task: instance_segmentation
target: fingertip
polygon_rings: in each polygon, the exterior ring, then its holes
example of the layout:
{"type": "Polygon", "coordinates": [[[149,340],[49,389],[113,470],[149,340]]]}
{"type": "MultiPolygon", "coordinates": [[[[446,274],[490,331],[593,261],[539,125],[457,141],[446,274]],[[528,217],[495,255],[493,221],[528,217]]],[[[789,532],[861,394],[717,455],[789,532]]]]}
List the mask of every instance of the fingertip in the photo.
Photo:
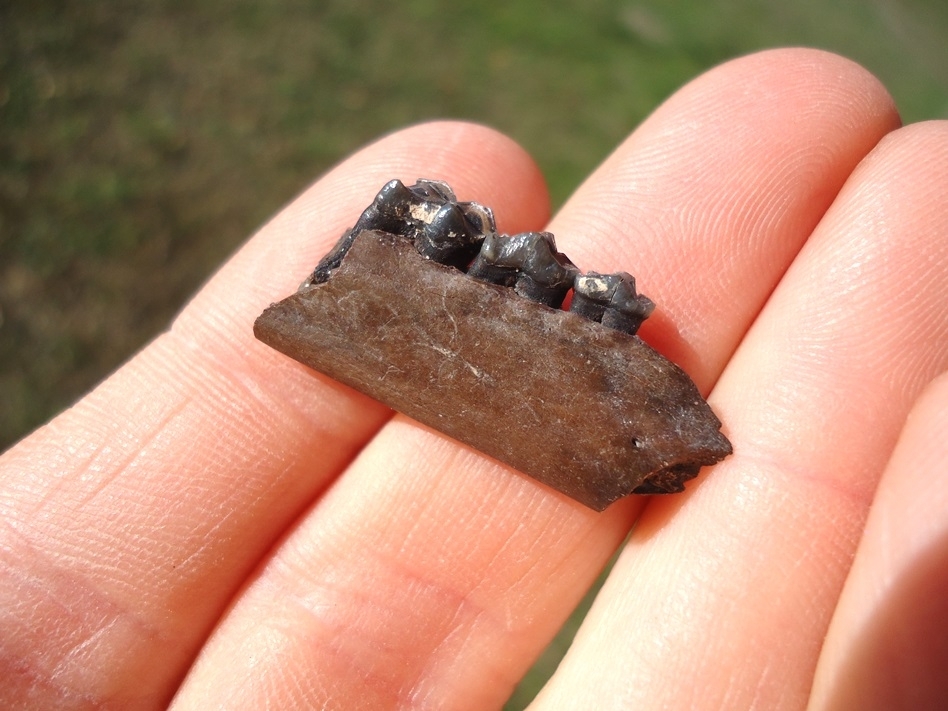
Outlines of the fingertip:
{"type": "Polygon", "coordinates": [[[660,343],[707,390],[855,168],[900,121],[891,98],[880,82],[857,63],[818,49],[775,49],[734,59],[694,79],[659,107],[576,192],[556,217],[552,229],[577,264],[630,271],[668,319],[669,328],[657,335],[655,320],[642,333],[660,343]]]}
{"type": "Polygon", "coordinates": [[[709,92],[714,98],[720,98],[723,92],[732,101],[759,104],[762,100],[775,99],[784,107],[799,112],[801,120],[816,112],[843,110],[848,122],[840,126],[857,132],[869,127],[885,133],[902,125],[895,101],[883,83],[865,67],[846,57],[825,50],[803,47],[788,47],[771,49],[739,57],[723,63],[695,79],[687,87],[693,90],[709,92]]]}
{"type": "Polygon", "coordinates": [[[932,225],[944,223],[946,203],[944,197],[948,182],[948,121],[933,120],[908,125],[888,133],[868,156],[859,167],[860,174],[870,174],[861,190],[865,192],[876,190],[888,199],[877,199],[870,207],[880,213],[896,210],[910,211],[915,220],[933,219],[932,225]]]}

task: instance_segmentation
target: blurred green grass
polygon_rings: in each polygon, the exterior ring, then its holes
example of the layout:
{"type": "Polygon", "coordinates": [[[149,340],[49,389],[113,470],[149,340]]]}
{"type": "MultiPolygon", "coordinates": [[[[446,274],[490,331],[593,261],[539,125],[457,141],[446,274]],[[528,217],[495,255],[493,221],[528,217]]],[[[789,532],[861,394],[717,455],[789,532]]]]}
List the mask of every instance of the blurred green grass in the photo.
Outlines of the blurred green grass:
{"type": "MultiPolygon", "coordinates": [[[[646,0],[536,0],[493,6],[471,0],[384,2],[274,0],[267,3],[222,0],[76,3],[14,0],[0,5],[0,451],[71,403],[159,331],[214,268],[264,220],[316,176],[360,145],[399,126],[436,117],[466,118],[490,124],[514,137],[536,157],[558,204],[651,109],[692,76],[728,58],[773,45],[810,45],[837,51],[863,63],[888,85],[908,121],[948,116],[948,5],[941,0],[801,0],[795,3],[757,0],[646,0]]],[[[577,615],[555,645],[542,669],[519,690],[507,708],[522,708],[568,644],[577,615]]]]}

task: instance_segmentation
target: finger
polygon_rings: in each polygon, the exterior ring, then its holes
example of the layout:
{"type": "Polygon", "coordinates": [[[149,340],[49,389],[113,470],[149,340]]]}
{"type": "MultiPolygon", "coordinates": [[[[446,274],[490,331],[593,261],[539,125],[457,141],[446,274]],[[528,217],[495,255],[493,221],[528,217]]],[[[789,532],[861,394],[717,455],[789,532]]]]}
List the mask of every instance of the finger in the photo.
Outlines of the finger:
{"type": "Polygon", "coordinates": [[[881,480],[859,548],[821,653],[809,708],[816,710],[849,709],[898,711],[942,708],[948,693],[948,643],[944,632],[948,627],[948,525],[948,480],[945,476],[948,447],[944,435],[948,430],[948,375],[943,375],[929,388],[911,412],[894,453],[881,480]]]}
{"type": "Polygon", "coordinates": [[[575,700],[601,696],[598,708],[629,708],[639,703],[662,708],[802,708],[806,703],[820,647],[863,526],[876,482],[910,406],[922,385],[948,366],[948,316],[942,288],[948,275],[948,203],[945,199],[948,153],[946,125],[932,124],[904,128],[888,136],[859,167],[792,266],[717,384],[712,398],[733,440],[735,453],[687,497],[652,501],[538,708],[574,707],[575,700]]]}
{"type": "Polygon", "coordinates": [[[507,138],[473,125],[443,123],[410,128],[372,145],[331,172],[268,224],[203,290],[170,330],[78,405],[7,453],[2,464],[3,575],[0,581],[0,671],[6,696],[50,707],[70,698],[130,708],[165,702],[228,599],[285,527],[317,496],[390,415],[383,407],[310,372],[253,340],[252,321],[268,303],[291,293],[381,185],[396,176],[412,181],[418,176],[448,179],[465,195],[494,205],[506,229],[523,229],[542,224],[548,207],[541,179],[532,161],[507,138]]]}
{"type": "MultiPolygon", "coordinates": [[[[628,531],[640,502],[625,500],[600,516],[404,418],[397,418],[384,429],[272,559],[237,604],[202,655],[177,700],[181,708],[208,706],[344,706],[357,698],[367,705],[423,704],[449,708],[490,708],[500,705],[532,659],[539,653],[628,531]]],[[[790,257],[786,244],[800,245],[822,206],[816,196],[832,196],[848,172],[895,121],[888,98],[876,82],[852,64],[827,55],[787,52],[748,58],[722,68],[687,87],[643,127],[649,140],[632,137],[552,223],[568,254],[579,254],[585,268],[596,268],[598,244],[581,241],[592,236],[608,241],[617,267],[629,261],[645,283],[677,299],[684,293],[712,323],[704,333],[741,331],[749,314],[720,308],[726,285],[736,280],[755,282],[750,291],[763,300],[790,257]],[[681,260],[683,246],[701,243],[698,232],[710,243],[727,242],[735,258],[718,257],[713,271],[697,260],[681,260]],[[705,193],[719,191],[715,170],[723,162],[752,166],[717,202],[705,193]],[[612,227],[630,210],[643,219],[636,232],[620,238],[612,227]],[[790,192],[784,182],[754,180],[770,167],[792,184],[804,176],[810,187],[790,192]],[[648,171],[652,194],[636,190],[629,164],[648,171]],[[744,86],[749,96],[738,102],[716,100],[734,81],[744,86]],[[802,117],[796,107],[816,88],[825,101],[802,117]],[[662,204],[673,204],[682,221],[670,224],[662,204]],[[681,192],[680,182],[698,175],[691,192],[681,192]],[[645,248],[641,235],[661,241],[662,246],[645,248]],[[681,287],[662,287],[659,277],[683,282],[681,287]],[[688,218],[703,209],[714,213],[700,220],[688,218]],[[826,145],[843,145],[827,159],[826,145]],[[601,186],[618,186],[610,197],[601,186]]],[[[712,367],[698,370],[705,389],[716,375],[712,367]]],[[[723,358],[712,338],[707,356],[713,364],[723,358]]],[[[684,303],[662,303],[670,314],[685,313],[684,303]]]]}
{"type": "Polygon", "coordinates": [[[829,206],[856,164],[883,134],[900,122],[890,101],[874,77],[842,58],[811,50],[777,50],[726,65],[661,107],[591,179],[585,182],[553,225],[577,263],[601,270],[626,269],[636,275],[639,285],[659,304],[658,317],[645,322],[641,334],[684,368],[707,393],[778,280],[829,206]],[[624,208],[603,212],[601,206],[611,204],[624,208]]]}

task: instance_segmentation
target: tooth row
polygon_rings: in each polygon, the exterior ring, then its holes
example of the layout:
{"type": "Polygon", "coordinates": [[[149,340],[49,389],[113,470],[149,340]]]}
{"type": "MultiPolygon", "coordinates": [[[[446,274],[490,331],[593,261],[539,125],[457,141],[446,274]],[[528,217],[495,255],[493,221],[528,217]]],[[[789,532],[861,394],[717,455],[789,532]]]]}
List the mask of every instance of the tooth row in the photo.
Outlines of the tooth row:
{"type": "Polygon", "coordinates": [[[592,271],[584,275],[564,254],[557,251],[553,235],[547,232],[527,232],[511,235],[497,234],[492,210],[474,202],[458,202],[452,189],[443,181],[421,180],[409,188],[396,179],[384,186],[353,228],[347,231],[333,249],[323,258],[303,287],[326,282],[332,271],[337,268],[357,235],[365,230],[378,230],[408,238],[424,258],[461,269],[473,278],[511,288],[522,297],[559,309],[570,290],[574,293],[568,310],[611,328],[633,334],[654,309],[654,304],[646,297],[636,293],[634,277],[624,272],[603,275],[592,271]]]}

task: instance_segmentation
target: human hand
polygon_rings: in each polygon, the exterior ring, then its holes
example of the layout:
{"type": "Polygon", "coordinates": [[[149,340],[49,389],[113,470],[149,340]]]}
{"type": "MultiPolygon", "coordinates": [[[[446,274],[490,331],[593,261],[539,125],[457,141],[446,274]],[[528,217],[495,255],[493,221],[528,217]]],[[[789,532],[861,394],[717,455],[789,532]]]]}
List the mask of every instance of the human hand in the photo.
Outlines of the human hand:
{"type": "Polygon", "coordinates": [[[81,402],[5,454],[0,471],[3,571],[0,581],[0,698],[8,708],[154,708],[172,701],[175,708],[497,708],[635,525],[571,652],[533,706],[537,709],[699,708],[823,709],[922,708],[946,692],[948,601],[947,441],[948,364],[948,126],[936,123],[900,128],[891,100],[874,79],[846,60],[807,50],[780,50],[733,61],[686,86],[649,118],[580,188],[547,228],[581,269],[630,270],[660,310],[639,333],[684,368],[710,397],[736,452],[675,497],[624,499],[600,515],[293,362],[252,339],[251,323],[264,306],[290,292],[390,178],[444,178],[463,199],[493,206],[503,232],[544,228],[549,204],[538,170],[512,142],[484,128],[449,122],[406,129],[362,150],[323,178],[263,228],[187,307],[173,327],[81,402]]]}

